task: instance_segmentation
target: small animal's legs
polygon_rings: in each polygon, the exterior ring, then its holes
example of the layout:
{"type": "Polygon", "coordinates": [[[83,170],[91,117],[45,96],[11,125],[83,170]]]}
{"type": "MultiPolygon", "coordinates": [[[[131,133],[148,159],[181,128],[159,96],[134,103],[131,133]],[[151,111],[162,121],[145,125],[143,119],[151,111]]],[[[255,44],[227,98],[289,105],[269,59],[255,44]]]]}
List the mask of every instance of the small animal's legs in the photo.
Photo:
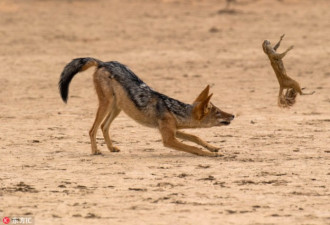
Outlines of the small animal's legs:
{"type": "Polygon", "coordinates": [[[280,46],[281,42],[285,35],[284,33],[280,38],[279,42],[275,45],[273,49],[276,51],[279,46],[280,46]]]}
{"type": "Polygon", "coordinates": [[[282,53],[278,54],[280,53],[277,53],[273,56],[277,59],[283,59],[287,53],[293,49],[294,48],[293,44],[292,46],[290,46],[287,50],[282,53]]]}
{"type": "Polygon", "coordinates": [[[286,101],[284,96],[283,93],[284,88],[281,86],[280,87],[280,88],[278,96],[278,106],[281,107],[285,107],[283,108],[287,107],[286,101]]]}

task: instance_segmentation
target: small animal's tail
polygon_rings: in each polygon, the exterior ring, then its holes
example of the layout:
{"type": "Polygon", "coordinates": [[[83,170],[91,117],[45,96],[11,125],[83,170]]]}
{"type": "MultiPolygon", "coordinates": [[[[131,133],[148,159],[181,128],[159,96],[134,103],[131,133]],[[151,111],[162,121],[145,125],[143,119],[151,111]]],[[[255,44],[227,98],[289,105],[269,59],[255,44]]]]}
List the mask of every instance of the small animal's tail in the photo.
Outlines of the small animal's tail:
{"type": "MultiPolygon", "coordinates": [[[[314,91],[310,92],[307,93],[303,92],[302,91],[301,95],[312,95],[316,92],[314,91]]],[[[300,89],[302,90],[306,89],[304,88],[300,89]]]]}
{"type": "Polygon", "coordinates": [[[73,59],[70,63],[66,65],[61,74],[59,82],[59,89],[61,96],[62,100],[66,103],[68,98],[69,85],[74,76],[78,73],[88,69],[89,68],[93,66],[100,66],[103,62],[99,60],[92,58],[75,58],[77,59],[73,59]]]}

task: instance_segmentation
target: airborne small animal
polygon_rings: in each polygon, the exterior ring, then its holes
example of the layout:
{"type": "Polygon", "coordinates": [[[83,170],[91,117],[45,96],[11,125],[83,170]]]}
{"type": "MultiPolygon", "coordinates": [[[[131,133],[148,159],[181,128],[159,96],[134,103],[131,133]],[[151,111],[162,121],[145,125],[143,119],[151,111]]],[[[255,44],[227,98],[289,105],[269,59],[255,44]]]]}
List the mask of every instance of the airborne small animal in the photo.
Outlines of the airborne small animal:
{"type": "Polygon", "coordinates": [[[303,93],[298,82],[288,76],[284,67],[283,60],[282,60],[287,53],[295,47],[291,45],[287,50],[282,53],[277,53],[276,51],[280,45],[281,42],[284,37],[284,33],[280,38],[279,42],[272,48],[270,41],[266,40],[263,42],[262,47],[264,52],[268,57],[271,63],[271,65],[275,73],[278,80],[280,86],[278,98],[278,106],[286,108],[293,106],[296,101],[297,92],[301,95],[309,95],[314,94],[314,92],[308,93],[303,93]],[[286,93],[283,96],[283,90],[286,89],[286,93]]]}

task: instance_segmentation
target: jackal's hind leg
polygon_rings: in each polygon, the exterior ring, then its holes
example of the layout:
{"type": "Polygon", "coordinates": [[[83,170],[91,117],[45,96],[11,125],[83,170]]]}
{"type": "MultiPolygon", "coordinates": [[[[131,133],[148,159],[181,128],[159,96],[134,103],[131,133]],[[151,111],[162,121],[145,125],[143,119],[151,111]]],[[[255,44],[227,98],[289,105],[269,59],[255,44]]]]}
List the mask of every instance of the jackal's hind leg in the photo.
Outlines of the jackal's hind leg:
{"type": "Polygon", "coordinates": [[[102,124],[101,127],[105,141],[110,152],[119,152],[120,150],[120,149],[112,145],[112,142],[110,138],[109,131],[110,126],[113,120],[118,116],[121,111],[115,104],[114,102],[113,105],[110,110],[106,118],[102,124]]]}
{"type": "Polygon", "coordinates": [[[99,106],[94,123],[92,127],[89,132],[90,137],[91,141],[92,154],[94,155],[101,154],[101,152],[97,149],[96,138],[97,131],[100,125],[108,113],[109,109],[110,103],[109,101],[103,101],[99,103],[99,106]]]}
{"type": "Polygon", "coordinates": [[[190,134],[179,131],[176,132],[176,137],[193,142],[204,147],[210,151],[213,152],[219,152],[217,151],[221,148],[217,147],[216,147],[206,142],[197,136],[190,134]]]}

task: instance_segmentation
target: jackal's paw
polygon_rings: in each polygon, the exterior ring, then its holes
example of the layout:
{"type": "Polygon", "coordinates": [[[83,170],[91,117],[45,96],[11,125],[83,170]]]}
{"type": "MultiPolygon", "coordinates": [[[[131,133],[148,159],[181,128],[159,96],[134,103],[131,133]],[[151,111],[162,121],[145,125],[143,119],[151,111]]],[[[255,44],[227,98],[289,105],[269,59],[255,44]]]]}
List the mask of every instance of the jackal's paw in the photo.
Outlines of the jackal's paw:
{"type": "Polygon", "coordinates": [[[102,155],[101,151],[97,150],[93,150],[95,151],[92,151],[92,155],[102,155]]]}
{"type": "Polygon", "coordinates": [[[216,153],[215,157],[223,157],[224,155],[220,153],[216,152],[215,155],[216,153]]]}
{"type": "Polygon", "coordinates": [[[117,147],[112,146],[114,147],[108,149],[110,150],[108,151],[113,152],[120,152],[120,149],[117,147]]]}
{"type": "Polygon", "coordinates": [[[220,148],[219,147],[211,146],[212,145],[206,147],[209,151],[214,152],[218,152],[220,148]]]}

